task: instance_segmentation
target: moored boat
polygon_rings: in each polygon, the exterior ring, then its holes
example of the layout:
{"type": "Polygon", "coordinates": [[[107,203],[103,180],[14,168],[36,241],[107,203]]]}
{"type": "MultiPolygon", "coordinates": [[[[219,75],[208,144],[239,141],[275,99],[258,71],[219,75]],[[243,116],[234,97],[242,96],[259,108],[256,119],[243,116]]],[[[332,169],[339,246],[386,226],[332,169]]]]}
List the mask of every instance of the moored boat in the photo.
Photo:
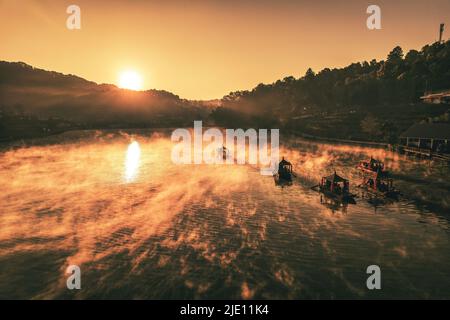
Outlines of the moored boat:
{"type": "Polygon", "coordinates": [[[292,164],[284,159],[284,156],[279,164],[277,174],[274,174],[274,178],[275,184],[281,186],[292,185],[292,182],[294,174],[292,168],[292,164]]]}
{"type": "Polygon", "coordinates": [[[393,184],[393,179],[389,178],[385,175],[384,175],[379,172],[373,175],[366,175],[363,179],[363,183],[357,186],[363,189],[368,193],[373,196],[382,197],[386,197],[396,199],[400,194],[399,190],[396,189],[393,184]]]}
{"type": "Polygon", "coordinates": [[[343,203],[347,203],[354,204],[356,203],[355,199],[356,195],[352,194],[349,187],[349,180],[339,176],[335,171],[334,174],[322,178],[320,184],[312,187],[312,189],[321,193],[328,197],[329,197],[343,203]]]}
{"type": "Polygon", "coordinates": [[[366,160],[362,161],[357,165],[357,169],[359,169],[362,173],[367,174],[374,175],[372,174],[377,174],[381,175],[386,176],[388,175],[388,171],[385,170],[384,164],[382,161],[375,159],[371,156],[370,160],[366,160]]]}

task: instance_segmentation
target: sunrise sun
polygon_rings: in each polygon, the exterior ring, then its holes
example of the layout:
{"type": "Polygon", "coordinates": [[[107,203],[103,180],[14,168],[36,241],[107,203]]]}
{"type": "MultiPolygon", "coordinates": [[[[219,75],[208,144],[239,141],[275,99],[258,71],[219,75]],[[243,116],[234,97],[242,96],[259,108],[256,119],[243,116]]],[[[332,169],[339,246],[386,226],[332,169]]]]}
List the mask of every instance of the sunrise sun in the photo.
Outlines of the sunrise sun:
{"type": "Polygon", "coordinates": [[[126,70],[128,71],[123,71],[119,76],[119,82],[118,84],[120,88],[132,90],[141,90],[142,88],[142,79],[140,75],[136,72],[132,70],[126,70]]]}

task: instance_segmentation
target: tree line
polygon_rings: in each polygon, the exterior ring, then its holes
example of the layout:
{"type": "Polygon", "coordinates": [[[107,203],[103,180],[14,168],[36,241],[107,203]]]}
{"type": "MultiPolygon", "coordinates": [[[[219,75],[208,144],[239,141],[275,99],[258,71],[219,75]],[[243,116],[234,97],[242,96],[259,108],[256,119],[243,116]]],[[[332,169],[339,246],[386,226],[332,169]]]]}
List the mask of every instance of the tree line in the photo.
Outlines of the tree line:
{"type": "MultiPolygon", "coordinates": [[[[419,103],[422,95],[426,92],[450,89],[450,41],[423,46],[421,50],[411,50],[405,54],[400,46],[393,48],[384,60],[379,61],[375,60],[353,63],[343,68],[326,68],[316,73],[309,67],[304,76],[297,78],[290,76],[270,84],[260,84],[251,90],[232,92],[222,98],[221,106],[213,112],[212,117],[218,124],[236,120],[243,125],[265,125],[294,126],[306,123],[301,119],[308,119],[308,115],[330,113],[344,113],[348,115],[356,113],[363,117],[369,117],[366,121],[370,128],[370,117],[376,118],[373,123],[380,122],[380,126],[390,126],[395,125],[395,118],[389,120],[393,123],[384,124],[378,115],[398,107],[419,103]]],[[[381,129],[374,127],[374,133],[381,129]]]]}

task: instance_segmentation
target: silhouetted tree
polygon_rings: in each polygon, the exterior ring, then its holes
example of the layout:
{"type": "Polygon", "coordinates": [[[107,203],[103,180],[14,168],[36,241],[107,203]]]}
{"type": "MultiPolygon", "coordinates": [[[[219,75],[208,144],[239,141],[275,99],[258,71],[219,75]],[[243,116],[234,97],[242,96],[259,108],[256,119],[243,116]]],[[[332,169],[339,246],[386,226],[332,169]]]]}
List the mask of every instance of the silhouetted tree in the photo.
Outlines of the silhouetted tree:
{"type": "Polygon", "coordinates": [[[403,51],[401,47],[400,46],[396,46],[388,55],[387,60],[388,63],[399,63],[403,58],[403,51]]]}
{"type": "Polygon", "coordinates": [[[308,68],[305,74],[305,80],[310,80],[314,79],[315,75],[314,71],[310,68],[308,68]]]}

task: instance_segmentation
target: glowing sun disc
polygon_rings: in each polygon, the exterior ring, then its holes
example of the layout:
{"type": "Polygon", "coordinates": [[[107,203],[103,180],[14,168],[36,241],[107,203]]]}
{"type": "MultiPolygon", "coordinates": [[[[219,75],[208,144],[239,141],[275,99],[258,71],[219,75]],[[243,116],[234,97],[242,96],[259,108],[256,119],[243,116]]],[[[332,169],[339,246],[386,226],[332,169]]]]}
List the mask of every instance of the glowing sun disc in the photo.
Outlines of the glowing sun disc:
{"type": "Polygon", "coordinates": [[[119,77],[119,87],[124,89],[135,90],[141,90],[142,88],[142,79],[140,75],[136,72],[131,70],[129,70],[121,73],[119,77]]]}

